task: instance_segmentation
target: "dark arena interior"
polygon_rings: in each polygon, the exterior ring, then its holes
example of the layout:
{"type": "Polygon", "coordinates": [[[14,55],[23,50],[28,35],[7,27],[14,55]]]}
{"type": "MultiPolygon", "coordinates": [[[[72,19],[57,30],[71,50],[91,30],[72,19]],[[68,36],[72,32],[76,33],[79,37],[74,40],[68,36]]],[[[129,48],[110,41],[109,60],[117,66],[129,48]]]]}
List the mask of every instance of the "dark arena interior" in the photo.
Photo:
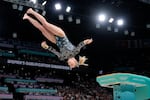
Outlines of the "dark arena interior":
{"type": "Polygon", "coordinates": [[[150,0],[1,0],[0,3],[0,100],[150,100],[150,27],[150,0]],[[39,30],[26,20],[23,20],[23,16],[30,7],[45,18],[49,22],[63,29],[70,42],[75,45],[87,38],[92,38],[93,42],[89,45],[84,47],[76,57],[77,59],[81,56],[85,56],[89,59],[85,62],[89,66],[81,66],[74,68],[70,68],[65,61],[60,61],[56,55],[44,49],[40,46],[42,41],[47,41],[48,44],[52,46],[57,50],[59,49],[56,45],[46,39],[39,30]]]}

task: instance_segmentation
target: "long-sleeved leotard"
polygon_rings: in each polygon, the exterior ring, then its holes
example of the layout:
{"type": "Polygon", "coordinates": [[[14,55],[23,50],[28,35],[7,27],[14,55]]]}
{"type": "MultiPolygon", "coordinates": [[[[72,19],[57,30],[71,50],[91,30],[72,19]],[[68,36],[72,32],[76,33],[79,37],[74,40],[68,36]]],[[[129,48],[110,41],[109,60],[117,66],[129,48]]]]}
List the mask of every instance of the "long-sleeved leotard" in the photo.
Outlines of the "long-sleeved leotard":
{"type": "Polygon", "coordinates": [[[56,44],[58,47],[60,51],[59,52],[51,46],[49,46],[48,50],[56,55],[57,55],[57,56],[60,60],[64,60],[68,59],[72,57],[74,57],[80,52],[81,48],[85,46],[84,42],[83,41],[78,44],[79,45],[75,47],[68,39],[67,37],[56,37],[56,44]]]}

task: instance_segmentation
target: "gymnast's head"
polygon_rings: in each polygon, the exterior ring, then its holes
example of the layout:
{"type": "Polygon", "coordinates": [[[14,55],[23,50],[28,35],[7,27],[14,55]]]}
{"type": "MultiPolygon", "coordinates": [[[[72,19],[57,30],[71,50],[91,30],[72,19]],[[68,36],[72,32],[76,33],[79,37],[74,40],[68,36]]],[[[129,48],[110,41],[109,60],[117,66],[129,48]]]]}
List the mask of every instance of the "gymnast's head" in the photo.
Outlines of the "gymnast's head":
{"type": "Polygon", "coordinates": [[[67,63],[70,68],[74,68],[78,66],[78,61],[74,58],[76,57],[72,57],[68,59],[67,62],[67,63]]]}
{"type": "Polygon", "coordinates": [[[73,68],[81,66],[79,65],[88,66],[88,64],[85,64],[85,61],[88,59],[84,56],[79,56],[79,61],[76,61],[78,60],[74,57],[69,58],[67,61],[68,64],[70,68],[73,68]]]}

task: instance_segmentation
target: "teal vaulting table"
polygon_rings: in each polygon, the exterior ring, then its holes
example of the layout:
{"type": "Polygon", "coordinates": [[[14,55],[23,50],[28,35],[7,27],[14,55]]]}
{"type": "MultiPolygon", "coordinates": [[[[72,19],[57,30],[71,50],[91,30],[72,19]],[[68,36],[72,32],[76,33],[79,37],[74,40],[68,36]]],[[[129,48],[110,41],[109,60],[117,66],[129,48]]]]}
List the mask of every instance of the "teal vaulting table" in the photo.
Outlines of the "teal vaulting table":
{"type": "Polygon", "coordinates": [[[114,100],[146,100],[150,99],[150,78],[149,78],[145,76],[139,75],[128,73],[114,73],[110,74],[99,76],[96,78],[96,80],[100,85],[100,86],[109,88],[113,88],[113,96],[114,100]]]}

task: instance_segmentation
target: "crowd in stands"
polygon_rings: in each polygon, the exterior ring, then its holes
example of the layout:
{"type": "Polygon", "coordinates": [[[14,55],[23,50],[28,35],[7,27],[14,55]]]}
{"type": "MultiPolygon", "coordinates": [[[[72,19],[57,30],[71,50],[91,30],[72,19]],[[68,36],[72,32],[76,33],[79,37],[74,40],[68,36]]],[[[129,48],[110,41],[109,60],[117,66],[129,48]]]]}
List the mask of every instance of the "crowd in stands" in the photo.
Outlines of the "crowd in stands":
{"type": "Polygon", "coordinates": [[[109,92],[108,89],[103,88],[99,86],[99,85],[94,82],[90,81],[92,82],[87,81],[85,82],[79,82],[73,83],[76,85],[72,86],[59,86],[57,87],[58,91],[58,95],[63,97],[64,100],[111,100],[113,99],[112,95],[112,91],[110,90],[109,92]]]}
{"type": "MultiPolygon", "coordinates": [[[[19,73],[23,70],[19,69],[18,71],[13,71],[16,69],[14,68],[11,73],[9,70],[10,65],[9,67],[5,67],[1,68],[0,79],[1,79],[0,82],[2,84],[6,84],[3,86],[7,86],[9,88],[8,90],[13,94],[16,99],[15,100],[32,97],[35,98],[39,96],[43,97],[43,99],[46,97],[50,99],[45,99],[47,100],[51,100],[50,98],[54,98],[52,99],[55,100],[112,100],[112,90],[109,90],[105,88],[100,87],[100,85],[94,80],[96,79],[85,79],[80,76],[80,78],[72,78],[66,80],[65,76],[62,80],[62,76],[61,75],[61,79],[57,78],[59,79],[53,78],[54,73],[53,75],[48,74],[46,70],[45,73],[39,73],[33,76],[35,77],[31,79],[29,74],[26,78],[19,73]],[[50,79],[52,80],[48,82],[46,79],[50,79]],[[41,80],[43,77],[43,79],[40,83],[40,78],[41,80]],[[16,97],[16,93],[17,95],[19,97],[16,97]],[[45,78],[45,82],[43,81],[45,78]],[[37,92],[34,91],[36,90],[37,92]],[[65,82],[66,81],[68,82],[65,82]],[[13,89],[15,90],[12,90],[13,89]],[[32,89],[34,90],[31,90],[32,89]],[[37,90],[38,89],[40,90],[37,90]],[[38,92],[39,91],[41,92],[38,92]],[[59,97],[61,98],[58,98],[59,97]]],[[[32,100],[30,99],[24,99],[27,100],[32,100]]],[[[64,72],[62,71],[64,74],[65,72],[64,70],[64,72]]],[[[38,99],[34,99],[37,100],[39,100],[38,99]]],[[[28,71],[31,72],[33,71],[28,71]]],[[[57,77],[59,76],[58,74],[57,77]]],[[[42,100],[42,98],[40,99],[41,100],[42,100]]],[[[79,77],[79,75],[77,76],[79,77]]],[[[76,77],[76,74],[75,75],[76,77]]]]}

